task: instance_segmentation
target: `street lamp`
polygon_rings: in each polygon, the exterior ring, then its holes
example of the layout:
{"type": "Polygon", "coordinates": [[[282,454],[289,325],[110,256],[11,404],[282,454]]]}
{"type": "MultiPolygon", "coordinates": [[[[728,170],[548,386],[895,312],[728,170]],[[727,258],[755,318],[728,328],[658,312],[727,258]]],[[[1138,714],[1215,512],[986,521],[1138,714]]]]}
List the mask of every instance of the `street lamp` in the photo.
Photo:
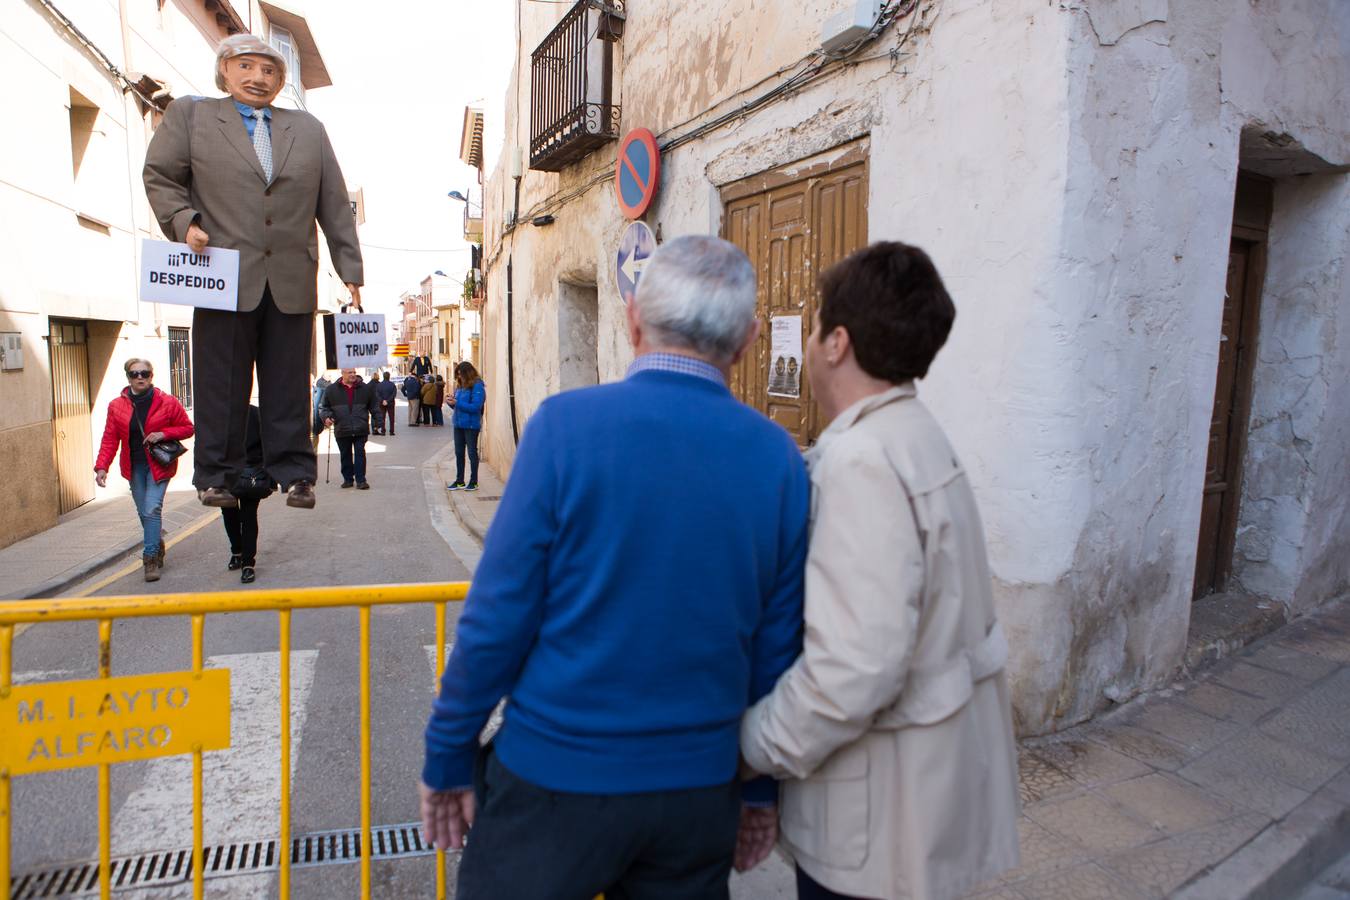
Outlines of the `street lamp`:
{"type": "Polygon", "coordinates": [[[453,200],[465,203],[469,207],[477,207],[481,213],[482,208],[480,204],[476,203],[468,198],[464,193],[455,190],[447,193],[447,197],[453,200]]]}

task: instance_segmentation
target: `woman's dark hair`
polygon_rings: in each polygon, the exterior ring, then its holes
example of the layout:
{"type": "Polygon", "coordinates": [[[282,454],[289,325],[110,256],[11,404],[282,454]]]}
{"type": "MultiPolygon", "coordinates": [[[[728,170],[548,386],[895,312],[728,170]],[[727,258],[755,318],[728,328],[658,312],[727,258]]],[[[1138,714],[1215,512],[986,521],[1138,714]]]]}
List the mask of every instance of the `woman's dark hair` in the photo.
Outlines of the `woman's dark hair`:
{"type": "Polygon", "coordinates": [[[470,388],[480,380],[479,374],[471,363],[467,361],[463,361],[456,366],[454,375],[458,388],[470,388]]]}
{"type": "Polygon", "coordinates": [[[922,249],[897,242],[878,242],[854,253],[827,269],[820,278],[820,338],[839,326],[846,328],[860,367],[870,376],[895,383],[925,376],[935,356],[945,343],[955,317],[955,308],[932,261],[922,249]]]}

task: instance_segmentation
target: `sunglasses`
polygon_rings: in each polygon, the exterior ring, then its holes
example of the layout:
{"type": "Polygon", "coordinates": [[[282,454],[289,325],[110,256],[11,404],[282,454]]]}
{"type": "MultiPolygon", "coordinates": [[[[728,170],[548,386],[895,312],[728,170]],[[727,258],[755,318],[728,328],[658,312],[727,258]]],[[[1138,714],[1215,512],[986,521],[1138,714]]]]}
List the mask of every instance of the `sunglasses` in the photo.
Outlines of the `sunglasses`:
{"type": "Polygon", "coordinates": [[[131,370],[127,372],[128,380],[140,378],[150,379],[153,375],[152,371],[148,370],[131,370]]]}

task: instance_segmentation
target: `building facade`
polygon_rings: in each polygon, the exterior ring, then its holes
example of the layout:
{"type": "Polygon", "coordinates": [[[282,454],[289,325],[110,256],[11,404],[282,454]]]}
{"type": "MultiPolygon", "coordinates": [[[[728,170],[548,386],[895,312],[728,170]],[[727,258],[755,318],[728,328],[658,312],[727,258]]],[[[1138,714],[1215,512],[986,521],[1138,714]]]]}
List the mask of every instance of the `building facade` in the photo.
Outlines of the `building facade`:
{"type": "MultiPolygon", "coordinates": [[[[0,342],[6,349],[0,365],[0,449],[14,464],[0,487],[0,547],[42,530],[96,495],[92,467],[106,403],[126,386],[121,363],[133,355],[154,363],[158,385],[192,408],[191,309],[137,301],[141,239],[162,238],[145,196],[141,176],[145,149],[165,107],[175,96],[219,94],[214,87],[215,47],[228,35],[250,30],[268,39],[291,58],[289,80],[279,104],[304,107],[304,92],[331,83],[304,17],[282,5],[254,0],[244,3],[192,0],[139,4],[0,0],[1,77],[16,86],[14,115],[23,121],[26,138],[0,144],[0,230],[0,342]]],[[[325,264],[319,296],[334,306],[341,286],[325,264]]]]}
{"type": "Polygon", "coordinates": [[[491,374],[485,450],[504,475],[529,414],[553,392],[622,377],[630,356],[614,263],[626,220],[615,195],[617,138],[637,127],[651,129],[661,148],[659,195],[644,217],[659,241],[687,233],[720,234],[742,246],[757,267],[764,338],[733,375],[734,391],[808,445],[823,427],[805,379],[777,361],[807,336],[819,271],[857,247],[888,238],[921,245],[933,256],[959,308],[953,335],[919,392],[947,429],[978,490],[1002,618],[1010,634],[1016,722],[1023,734],[1054,730],[1167,681],[1182,662],[1192,598],[1227,589],[1273,599],[1297,614],[1350,589],[1350,396],[1335,387],[1350,378],[1350,133],[1350,6],[1311,0],[1177,0],[985,3],[980,0],[807,0],[788,18],[771,6],[697,1],[635,5],[591,0],[561,7],[517,1],[519,53],[499,123],[502,147],[484,187],[484,369],[491,374]]]}

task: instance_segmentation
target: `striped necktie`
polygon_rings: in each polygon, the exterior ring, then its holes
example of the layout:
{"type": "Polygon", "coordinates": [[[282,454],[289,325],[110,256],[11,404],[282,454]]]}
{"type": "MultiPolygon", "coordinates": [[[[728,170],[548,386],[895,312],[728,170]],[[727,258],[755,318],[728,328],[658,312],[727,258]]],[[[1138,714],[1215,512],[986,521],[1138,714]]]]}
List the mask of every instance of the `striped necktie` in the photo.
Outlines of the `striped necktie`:
{"type": "Polygon", "coordinates": [[[269,129],[267,120],[261,109],[253,109],[253,115],[255,122],[252,141],[255,152],[263,169],[266,179],[270,183],[273,177],[273,155],[269,129]]]}

